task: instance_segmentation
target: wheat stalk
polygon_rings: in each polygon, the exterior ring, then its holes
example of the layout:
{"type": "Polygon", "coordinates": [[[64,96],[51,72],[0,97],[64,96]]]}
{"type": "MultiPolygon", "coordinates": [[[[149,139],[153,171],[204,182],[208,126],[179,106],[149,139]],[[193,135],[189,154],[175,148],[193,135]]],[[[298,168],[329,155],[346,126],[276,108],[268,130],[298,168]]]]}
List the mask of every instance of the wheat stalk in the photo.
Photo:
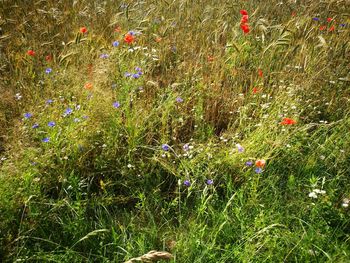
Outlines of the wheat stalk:
{"type": "Polygon", "coordinates": [[[169,253],[164,251],[158,251],[152,250],[142,256],[135,258],[133,258],[123,263],[131,263],[140,262],[144,262],[148,263],[156,261],[163,259],[169,260],[170,259],[173,257],[172,254],[169,253]]]}

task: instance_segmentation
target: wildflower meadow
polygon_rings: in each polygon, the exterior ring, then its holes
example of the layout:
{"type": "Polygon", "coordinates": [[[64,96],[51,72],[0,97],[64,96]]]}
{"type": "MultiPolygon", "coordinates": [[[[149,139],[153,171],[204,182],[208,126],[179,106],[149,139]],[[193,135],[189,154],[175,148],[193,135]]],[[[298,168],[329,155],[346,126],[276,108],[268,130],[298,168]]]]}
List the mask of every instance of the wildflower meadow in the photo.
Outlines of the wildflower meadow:
{"type": "Polygon", "coordinates": [[[223,0],[124,0],[0,0],[0,262],[121,262],[227,263],[246,262],[350,262],[350,2],[346,0],[239,0],[235,1],[223,0]]]}

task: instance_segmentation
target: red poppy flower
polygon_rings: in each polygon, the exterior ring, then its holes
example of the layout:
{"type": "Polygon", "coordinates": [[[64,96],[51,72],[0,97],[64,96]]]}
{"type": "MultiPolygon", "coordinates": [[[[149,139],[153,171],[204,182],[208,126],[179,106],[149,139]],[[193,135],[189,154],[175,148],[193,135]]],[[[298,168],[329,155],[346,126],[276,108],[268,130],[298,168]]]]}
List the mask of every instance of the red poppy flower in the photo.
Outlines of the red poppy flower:
{"type": "Polygon", "coordinates": [[[335,29],[334,25],[333,27],[332,25],[329,29],[329,31],[334,31],[335,29]]]}
{"type": "Polygon", "coordinates": [[[160,37],[158,37],[154,40],[158,43],[162,41],[162,38],[160,37]]]}
{"type": "Polygon", "coordinates": [[[52,60],[52,56],[51,55],[47,55],[45,58],[46,61],[50,62],[52,60]]]}
{"type": "Polygon", "coordinates": [[[248,15],[248,12],[245,10],[240,10],[240,14],[243,15],[248,15]]]}
{"type": "Polygon", "coordinates": [[[258,69],[258,73],[259,77],[261,77],[262,79],[263,75],[263,71],[260,69],[258,69]]]}
{"type": "Polygon", "coordinates": [[[282,122],[279,124],[284,125],[293,125],[297,123],[295,120],[288,118],[283,118],[282,122]]]}
{"type": "Polygon", "coordinates": [[[253,93],[254,94],[255,94],[261,91],[260,90],[258,87],[254,87],[252,91],[253,93]]]}
{"type": "Polygon", "coordinates": [[[241,24],[240,26],[244,33],[247,34],[250,32],[249,25],[247,24],[241,24]]]}
{"type": "Polygon", "coordinates": [[[256,159],[255,165],[258,167],[263,168],[265,166],[266,162],[265,160],[261,159],[257,160],[256,159]]]}
{"type": "Polygon", "coordinates": [[[126,43],[131,44],[134,40],[134,36],[128,33],[128,34],[125,35],[124,40],[126,43]]]}
{"type": "Polygon", "coordinates": [[[86,83],[84,87],[84,88],[88,90],[92,90],[93,86],[92,83],[86,83]]]}
{"type": "Polygon", "coordinates": [[[31,50],[28,50],[27,53],[28,55],[34,57],[35,55],[35,51],[31,50]]]}
{"type": "Polygon", "coordinates": [[[320,29],[322,31],[327,27],[325,26],[320,26],[319,30],[320,29]]]}
{"type": "Polygon", "coordinates": [[[327,22],[331,22],[333,19],[334,18],[327,18],[327,22]]]}
{"type": "Polygon", "coordinates": [[[87,31],[88,31],[86,27],[82,27],[81,29],[80,27],[80,32],[83,34],[87,33],[87,31]]]}
{"type": "Polygon", "coordinates": [[[243,15],[241,19],[241,23],[244,24],[248,22],[248,17],[249,19],[248,15],[243,15]]]}
{"type": "Polygon", "coordinates": [[[296,16],[296,12],[292,12],[291,16],[294,17],[296,16]]]}
{"type": "Polygon", "coordinates": [[[214,57],[212,56],[208,56],[207,58],[208,62],[210,62],[214,61],[214,57]]]}

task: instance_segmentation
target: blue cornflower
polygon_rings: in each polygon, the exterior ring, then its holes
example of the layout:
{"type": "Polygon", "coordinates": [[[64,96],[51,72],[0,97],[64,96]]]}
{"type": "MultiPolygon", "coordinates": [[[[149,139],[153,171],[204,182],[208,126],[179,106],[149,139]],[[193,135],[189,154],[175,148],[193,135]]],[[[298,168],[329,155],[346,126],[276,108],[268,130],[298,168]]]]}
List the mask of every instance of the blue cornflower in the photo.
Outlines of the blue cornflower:
{"type": "Polygon", "coordinates": [[[139,67],[135,67],[135,70],[138,72],[142,72],[142,69],[139,67]]]}
{"type": "Polygon", "coordinates": [[[49,121],[51,122],[48,122],[48,126],[51,127],[53,127],[57,124],[53,121],[49,121]]]}
{"type": "Polygon", "coordinates": [[[34,129],[39,127],[39,124],[35,123],[32,127],[34,129]]]}
{"type": "Polygon", "coordinates": [[[248,161],[244,164],[247,166],[249,166],[249,167],[253,165],[253,162],[252,161],[248,161]]]}
{"type": "Polygon", "coordinates": [[[130,77],[132,74],[128,72],[127,72],[123,75],[126,77],[130,77]]]}
{"type": "Polygon", "coordinates": [[[52,68],[48,68],[45,70],[46,74],[50,74],[52,72],[52,68]]]}
{"type": "Polygon", "coordinates": [[[184,101],[181,97],[177,97],[176,100],[178,103],[182,103],[184,101]]]}
{"type": "Polygon", "coordinates": [[[191,186],[191,182],[189,180],[185,180],[183,184],[188,187],[191,186]]]}
{"type": "Polygon", "coordinates": [[[213,184],[213,180],[211,179],[209,179],[206,181],[207,185],[212,185],[213,184]]]}
{"type": "Polygon", "coordinates": [[[183,149],[184,151],[188,151],[190,148],[188,143],[187,142],[184,146],[183,144],[183,149]]]}
{"type": "Polygon", "coordinates": [[[314,21],[318,21],[321,20],[317,17],[314,17],[313,19],[314,21]]]}
{"type": "Polygon", "coordinates": [[[118,47],[119,45],[119,41],[114,41],[112,45],[114,46],[112,47],[118,47]]]}
{"type": "Polygon", "coordinates": [[[164,151],[168,151],[170,149],[169,145],[165,144],[162,144],[162,148],[164,151]]]}
{"type": "Polygon", "coordinates": [[[25,119],[28,119],[32,117],[32,114],[30,113],[25,113],[24,116],[25,119]]]}
{"type": "Polygon", "coordinates": [[[100,58],[105,59],[106,59],[110,56],[107,54],[102,54],[101,53],[100,58]]]}
{"type": "Polygon", "coordinates": [[[138,79],[140,76],[140,74],[136,73],[134,74],[132,74],[132,76],[134,79],[138,79]]]}
{"type": "Polygon", "coordinates": [[[243,146],[239,145],[241,144],[236,144],[236,146],[238,150],[238,152],[242,153],[243,151],[244,153],[244,149],[243,146]]]}
{"type": "Polygon", "coordinates": [[[342,27],[345,27],[347,25],[343,23],[339,25],[342,27]]]}
{"type": "Polygon", "coordinates": [[[115,108],[119,108],[120,107],[120,103],[117,101],[113,103],[113,107],[115,108]]]}
{"type": "Polygon", "coordinates": [[[65,116],[72,114],[73,110],[71,108],[67,108],[64,113],[64,117],[65,116]]]}
{"type": "Polygon", "coordinates": [[[135,32],[134,31],[130,31],[127,33],[133,36],[135,35],[135,32]]]}
{"type": "Polygon", "coordinates": [[[49,137],[46,137],[42,139],[42,142],[46,142],[45,143],[49,142],[50,138],[49,140],[49,137]]]}
{"type": "Polygon", "coordinates": [[[52,99],[48,99],[47,101],[46,99],[46,104],[50,104],[54,102],[53,101],[52,99]]]}
{"type": "Polygon", "coordinates": [[[262,168],[258,167],[255,169],[255,173],[259,174],[263,172],[262,168]]]}
{"type": "Polygon", "coordinates": [[[86,119],[90,118],[89,117],[85,115],[81,117],[86,120],[86,119]]]}

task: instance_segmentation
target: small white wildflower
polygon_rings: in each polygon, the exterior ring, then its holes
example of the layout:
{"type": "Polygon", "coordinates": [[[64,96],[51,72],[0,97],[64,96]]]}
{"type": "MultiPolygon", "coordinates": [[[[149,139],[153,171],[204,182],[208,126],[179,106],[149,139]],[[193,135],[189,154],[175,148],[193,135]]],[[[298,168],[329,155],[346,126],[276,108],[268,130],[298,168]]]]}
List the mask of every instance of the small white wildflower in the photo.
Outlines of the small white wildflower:
{"type": "Polygon", "coordinates": [[[314,189],[313,192],[315,192],[317,194],[325,194],[326,192],[326,191],[318,189],[314,189]]]}
{"type": "Polygon", "coordinates": [[[317,194],[314,192],[310,192],[308,196],[311,198],[317,199],[317,194]]]}
{"type": "Polygon", "coordinates": [[[20,100],[22,97],[23,96],[19,93],[16,93],[15,96],[16,100],[20,100]]]}

